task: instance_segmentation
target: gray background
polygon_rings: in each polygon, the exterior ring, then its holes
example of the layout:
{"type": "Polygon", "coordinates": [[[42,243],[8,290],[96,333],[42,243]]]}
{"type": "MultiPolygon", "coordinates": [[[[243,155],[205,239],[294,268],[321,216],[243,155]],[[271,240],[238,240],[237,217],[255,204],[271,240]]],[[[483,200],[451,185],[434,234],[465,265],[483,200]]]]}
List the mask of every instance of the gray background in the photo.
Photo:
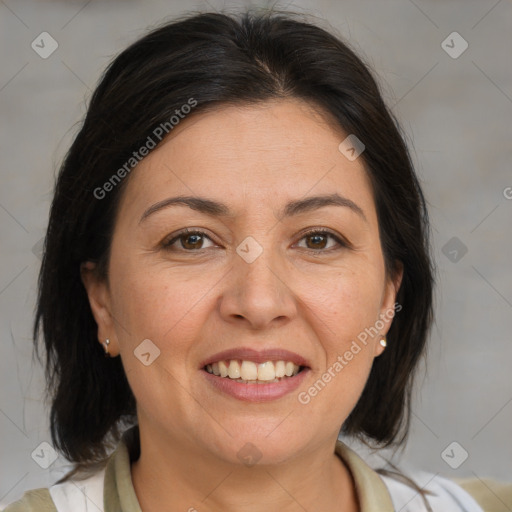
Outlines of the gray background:
{"type": "MultiPolygon", "coordinates": [[[[512,248],[512,174],[511,170],[512,86],[512,4],[506,0],[437,1],[433,0],[321,1],[276,4],[316,15],[329,21],[371,63],[383,85],[386,98],[407,134],[430,206],[434,253],[438,265],[437,320],[432,335],[426,372],[419,376],[410,438],[402,459],[422,469],[451,477],[491,477],[512,481],[512,339],[512,274],[510,267],[512,248]],[[440,44],[455,30],[470,44],[467,50],[456,59],[448,55],[440,44]],[[469,458],[455,470],[440,455],[453,440],[461,445],[449,453],[453,466],[467,450],[469,458]],[[454,237],[460,240],[445,246],[454,237]]],[[[82,1],[0,0],[1,67],[0,76],[1,127],[0,250],[0,381],[0,506],[17,499],[26,489],[50,485],[66,470],[60,458],[45,471],[32,458],[30,453],[41,453],[40,442],[50,442],[47,419],[48,409],[42,402],[43,381],[41,368],[33,361],[30,337],[41,241],[46,225],[55,170],[70,143],[100,73],[114,55],[160,20],[193,9],[218,9],[249,5],[242,2],[82,1]],[[42,59],[30,46],[43,30],[49,32],[60,46],[48,59],[42,59]]],[[[461,41],[447,41],[457,51],[461,41]]]]}

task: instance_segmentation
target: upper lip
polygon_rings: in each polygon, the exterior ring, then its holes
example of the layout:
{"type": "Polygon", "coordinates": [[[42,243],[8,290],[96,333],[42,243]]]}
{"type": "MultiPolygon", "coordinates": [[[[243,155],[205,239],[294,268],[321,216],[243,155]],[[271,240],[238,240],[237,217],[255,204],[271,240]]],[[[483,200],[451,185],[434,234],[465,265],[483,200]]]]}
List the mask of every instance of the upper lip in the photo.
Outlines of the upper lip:
{"type": "Polygon", "coordinates": [[[279,360],[292,362],[299,366],[310,366],[307,360],[301,356],[293,352],[279,348],[271,348],[263,350],[257,350],[246,347],[237,347],[239,348],[230,349],[211,355],[200,363],[200,369],[204,368],[206,365],[221,361],[222,360],[242,360],[251,361],[255,363],[263,363],[269,361],[279,361],[279,360]]]}

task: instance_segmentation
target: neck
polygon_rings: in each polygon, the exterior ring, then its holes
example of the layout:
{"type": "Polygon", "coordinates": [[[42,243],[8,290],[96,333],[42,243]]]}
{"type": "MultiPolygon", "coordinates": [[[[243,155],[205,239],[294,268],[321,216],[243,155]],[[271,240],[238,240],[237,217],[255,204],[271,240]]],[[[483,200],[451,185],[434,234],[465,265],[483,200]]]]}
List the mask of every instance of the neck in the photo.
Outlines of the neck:
{"type": "Polygon", "coordinates": [[[275,465],[261,465],[247,466],[240,464],[231,464],[186,443],[169,441],[164,445],[153,442],[154,436],[146,436],[140,431],[140,457],[131,466],[133,485],[143,512],[154,512],[164,510],[176,510],[204,512],[243,510],[247,512],[301,512],[314,510],[359,512],[352,476],[343,462],[333,451],[333,443],[305,455],[294,457],[292,461],[275,465]]]}

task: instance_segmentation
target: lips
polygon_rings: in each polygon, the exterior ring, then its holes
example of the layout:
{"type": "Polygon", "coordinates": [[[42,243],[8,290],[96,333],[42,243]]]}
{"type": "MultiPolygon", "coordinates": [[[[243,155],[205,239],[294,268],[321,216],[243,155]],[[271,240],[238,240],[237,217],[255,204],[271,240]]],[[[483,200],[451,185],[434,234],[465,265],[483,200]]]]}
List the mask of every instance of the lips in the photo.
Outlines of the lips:
{"type": "Polygon", "coordinates": [[[309,372],[310,368],[307,360],[298,354],[282,349],[269,349],[261,351],[243,347],[217,353],[202,361],[199,368],[209,384],[222,393],[244,401],[263,402],[280,398],[294,391],[304,380],[309,372]]]}

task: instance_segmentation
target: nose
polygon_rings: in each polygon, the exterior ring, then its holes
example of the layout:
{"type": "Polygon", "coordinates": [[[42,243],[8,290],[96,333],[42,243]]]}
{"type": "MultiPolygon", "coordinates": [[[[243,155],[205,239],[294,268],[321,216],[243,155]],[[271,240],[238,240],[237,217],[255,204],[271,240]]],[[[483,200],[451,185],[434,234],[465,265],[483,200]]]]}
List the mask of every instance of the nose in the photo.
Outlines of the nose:
{"type": "Polygon", "coordinates": [[[234,264],[226,280],[220,303],[220,313],[223,319],[228,322],[246,326],[254,330],[260,330],[277,325],[284,325],[297,315],[297,301],[290,278],[290,274],[278,260],[270,254],[270,250],[266,249],[255,261],[249,263],[237,255],[234,256],[234,264]]]}

